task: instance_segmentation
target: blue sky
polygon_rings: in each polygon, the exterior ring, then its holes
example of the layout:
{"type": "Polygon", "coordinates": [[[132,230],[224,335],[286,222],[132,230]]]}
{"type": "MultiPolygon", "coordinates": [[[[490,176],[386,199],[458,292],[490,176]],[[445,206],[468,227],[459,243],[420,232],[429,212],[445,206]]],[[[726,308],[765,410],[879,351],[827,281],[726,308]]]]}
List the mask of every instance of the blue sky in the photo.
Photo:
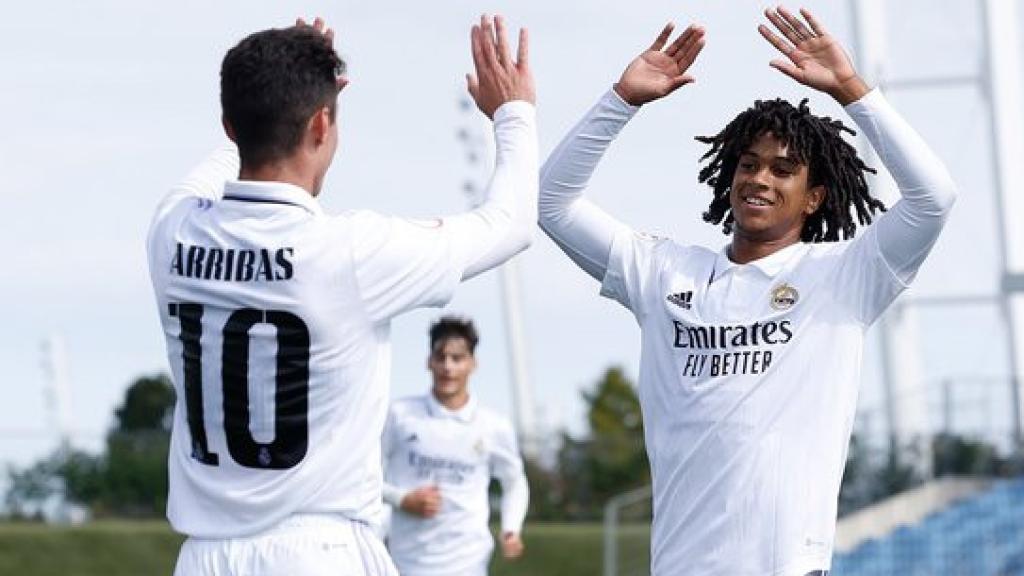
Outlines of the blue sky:
{"type": "MultiPolygon", "coordinates": [[[[108,0],[81,3],[45,1],[0,6],[0,65],[5,77],[0,103],[4,129],[0,151],[5,177],[0,197],[6,218],[0,232],[5,254],[0,271],[0,301],[4,302],[0,389],[0,462],[25,463],[51,449],[56,441],[44,410],[41,341],[58,333],[67,345],[75,445],[97,448],[127,385],[135,376],[166,370],[166,358],[147,276],[143,240],[153,207],[164,192],[221,141],[216,77],[223,52],[249,32],[321,14],[337,29],[339,51],[348,62],[351,80],[340,105],[341,146],[321,196],[326,209],[367,208],[410,216],[446,214],[464,209],[462,182],[473,174],[454,135],[459,126],[477,123],[457,106],[470,65],[467,31],[482,10],[506,14],[513,25],[530,27],[542,157],[668,20],[700,22],[708,28],[708,45],[694,69],[698,82],[641,111],[609,153],[593,181],[590,196],[629,225],[684,241],[720,247],[725,237],[699,219],[708,197],[695,181],[700,148],[692,136],[712,133],[758,97],[810,98],[814,111],[845,118],[838,105],[795,84],[766,65],[776,54],[756,33],[764,3],[751,1],[547,2],[528,0],[489,2],[211,2],[136,3],[108,0]]],[[[571,265],[539,231],[534,247],[519,259],[528,360],[539,419],[550,428],[582,429],[580,388],[591,385],[609,365],[620,364],[635,377],[639,356],[638,330],[627,311],[597,296],[598,284],[571,265]]],[[[890,97],[946,161],[963,193],[945,233],[909,297],[992,294],[998,285],[985,102],[973,87],[894,93],[890,97]]],[[[887,29],[891,78],[978,71],[981,47],[975,2],[889,2],[887,29]]],[[[978,338],[999,330],[992,308],[921,312],[919,346],[926,366],[917,401],[934,402],[927,386],[942,377],[1005,378],[1005,351],[978,338]]],[[[481,329],[480,368],[471,386],[483,402],[507,414],[511,409],[497,276],[491,272],[463,286],[448,311],[473,316],[481,329]]],[[[426,326],[440,312],[430,309],[405,316],[393,323],[393,397],[426,390],[426,326]]],[[[805,4],[851,49],[852,27],[848,2],[822,0],[805,4]]],[[[862,414],[878,414],[878,348],[872,344],[867,351],[862,414]]],[[[989,419],[1001,427],[997,396],[987,395],[989,419]]]]}

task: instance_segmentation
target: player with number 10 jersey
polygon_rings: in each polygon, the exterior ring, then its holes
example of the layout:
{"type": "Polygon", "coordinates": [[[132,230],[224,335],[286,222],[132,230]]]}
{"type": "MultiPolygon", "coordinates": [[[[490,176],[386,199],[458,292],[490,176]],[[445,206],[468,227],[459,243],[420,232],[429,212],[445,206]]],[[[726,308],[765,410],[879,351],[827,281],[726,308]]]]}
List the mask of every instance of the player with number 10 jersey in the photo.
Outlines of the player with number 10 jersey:
{"type": "Polygon", "coordinates": [[[390,318],[416,307],[445,305],[458,283],[495,266],[528,246],[536,211],[537,166],[532,81],[525,59],[525,36],[521,36],[518,63],[508,56],[503,23],[485,17],[472,33],[477,74],[470,78],[470,90],[482,111],[493,118],[497,151],[495,172],[484,204],[469,213],[421,222],[358,210],[327,216],[316,199],[337,145],[336,96],[347,80],[321,23],[260,32],[248,37],[226,55],[222,69],[221,96],[227,133],[237,144],[216,151],[160,203],[147,239],[150,270],[178,396],[170,444],[168,517],[176,530],[198,539],[225,539],[260,534],[296,514],[331,514],[362,525],[377,524],[382,509],[380,440],[388,403],[390,318]],[[309,79],[326,95],[294,113],[299,120],[295,139],[276,138],[292,119],[268,123],[266,116],[308,97],[309,79]],[[305,65],[307,77],[293,72],[305,65]],[[271,102],[270,110],[251,112],[271,102]]]}

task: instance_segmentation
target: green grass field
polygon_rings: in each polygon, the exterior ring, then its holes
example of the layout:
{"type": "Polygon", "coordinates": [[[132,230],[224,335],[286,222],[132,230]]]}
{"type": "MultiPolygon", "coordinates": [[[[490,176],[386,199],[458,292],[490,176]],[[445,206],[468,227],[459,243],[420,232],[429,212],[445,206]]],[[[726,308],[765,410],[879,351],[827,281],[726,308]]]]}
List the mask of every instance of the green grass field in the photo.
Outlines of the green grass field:
{"type": "MultiPolygon", "coordinates": [[[[0,574],[24,576],[142,576],[171,574],[182,537],[172,532],[165,521],[99,521],[80,527],[56,527],[27,523],[0,523],[0,574]]],[[[526,555],[516,562],[508,562],[496,557],[492,563],[491,576],[529,575],[534,576],[591,576],[602,573],[602,527],[597,524],[530,524],[525,530],[526,555]]],[[[622,539],[623,554],[633,565],[637,560],[646,561],[648,530],[640,527],[628,527],[623,530],[622,539]]]]}

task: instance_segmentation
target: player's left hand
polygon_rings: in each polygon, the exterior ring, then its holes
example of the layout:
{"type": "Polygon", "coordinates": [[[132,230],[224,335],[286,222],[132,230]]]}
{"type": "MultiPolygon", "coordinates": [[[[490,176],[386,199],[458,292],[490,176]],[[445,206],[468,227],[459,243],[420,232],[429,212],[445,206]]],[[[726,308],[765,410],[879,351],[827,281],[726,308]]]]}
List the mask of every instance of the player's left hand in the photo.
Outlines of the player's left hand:
{"type": "Polygon", "coordinates": [[[502,551],[504,559],[517,559],[522,555],[525,547],[518,533],[510,532],[506,532],[502,534],[501,543],[502,551]]]}
{"type": "Polygon", "coordinates": [[[799,10],[806,23],[780,5],[777,9],[765,9],[765,15],[785,40],[763,24],[758,26],[759,33],[789,59],[773,59],[770,65],[800,83],[831,95],[843,105],[857,100],[869,91],[868,87],[856,71],[841,44],[827,32],[818,20],[806,9],[799,10]]]}

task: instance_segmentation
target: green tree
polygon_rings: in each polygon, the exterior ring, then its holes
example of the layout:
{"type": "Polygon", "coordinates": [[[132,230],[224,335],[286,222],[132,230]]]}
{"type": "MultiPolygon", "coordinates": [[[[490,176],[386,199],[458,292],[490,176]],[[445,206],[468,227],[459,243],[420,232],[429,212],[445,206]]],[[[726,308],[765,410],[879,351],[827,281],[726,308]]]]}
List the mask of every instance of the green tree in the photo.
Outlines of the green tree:
{"type": "Polygon", "coordinates": [[[588,421],[591,431],[587,462],[590,471],[594,496],[602,503],[610,497],[629,489],[647,485],[650,481],[649,465],[643,437],[643,424],[641,408],[634,386],[625,376],[621,368],[613,367],[607,370],[593,393],[582,393],[588,405],[588,421]]]}
{"type": "Polygon", "coordinates": [[[988,476],[997,475],[1003,472],[1007,463],[999,456],[995,447],[982,441],[971,440],[960,435],[941,433],[932,438],[933,471],[936,478],[948,475],[981,475],[988,476]]]}
{"type": "Polygon", "coordinates": [[[25,470],[8,469],[9,488],[5,496],[6,507],[14,516],[36,516],[41,505],[49,499],[56,497],[87,506],[97,515],[157,516],[163,514],[167,495],[167,462],[171,416],[175,400],[174,390],[167,375],[156,375],[137,378],[126,390],[124,401],[114,412],[115,424],[107,436],[106,454],[96,456],[64,446],[25,470]]]}
{"type": "Polygon", "coordinates": [[[851,438],[841,485],[838,504],[838,512],[840,516],[864,507],[873,501],[876,495],[875,482],[875,471],[872,466],[871,459],[871,453],[866,444],[857,434],[853,434],[851,438]]]}
{"type": "Polygon", "coordinates": [[[167,376],[163,374],[136,379],[127,390],[123,404],[115,410],[116,426],[107,436],[107,455],[101,501],[104,509],[118,515],[137,516],[155,516],[163,513],[167,495],[167,461],[169,445],[171,416],[175,399],[173,387],[167,376]]]}
{"type": "Polygon", "coordinates": [[[9,486],[5,499],[6,508],[11,516],[17,518],[35,518],[40,515],[43,504],[52,499],[61,499],[78,504],[93,503],[100,495],[103,483],[102,474],[102,459],[71,448],[65,444],[43,459],[21,471],[10,466],[7,471],[9,486]]]}
{"type": "Polygon", "coordinates": [[[604,373],[591,392],[583,392],[582,397],[586,404],[589,433],[585,438],[577,439],[563,433],[558,455],[559,499],[568,519],[591,519],[599,517],[606,499],[622,492],[648,484],[650,480],[649,466],[643,438],[643,423],[639,400],[634,387],[619,367],[611,367],[604,373]]]}
{"type": "Polygon", "coordinates": [[[166,432],[170,431],[172,412],[175,400],[175,395],[172,383],[164,373],[151,376],[138,378],[127,389],[123,404],[115,410],[116,431],[128,433],[137,432],[162,431],[166,432]]]}
{"type": "Polygon", "coordinates": [[[19,470],[10,465],[7,470],[8,480],[8,489],[5,495],[5,507],[9,515],[14,518],[23,519],[35,518],[39,516],[41,506],[45,501],[58,494],[60,490],[59,478],[55,475],[56,467],[51,456],[25,469],[19,470]]]}
{"type": "Polygon", "coordinates": [[[105,458],[74,449],[69,449],[59,453],[59,464],[56,469],[63,481],[64,497],[72,502],[84,505],[97,502],[104,493],[105,458]]]}

